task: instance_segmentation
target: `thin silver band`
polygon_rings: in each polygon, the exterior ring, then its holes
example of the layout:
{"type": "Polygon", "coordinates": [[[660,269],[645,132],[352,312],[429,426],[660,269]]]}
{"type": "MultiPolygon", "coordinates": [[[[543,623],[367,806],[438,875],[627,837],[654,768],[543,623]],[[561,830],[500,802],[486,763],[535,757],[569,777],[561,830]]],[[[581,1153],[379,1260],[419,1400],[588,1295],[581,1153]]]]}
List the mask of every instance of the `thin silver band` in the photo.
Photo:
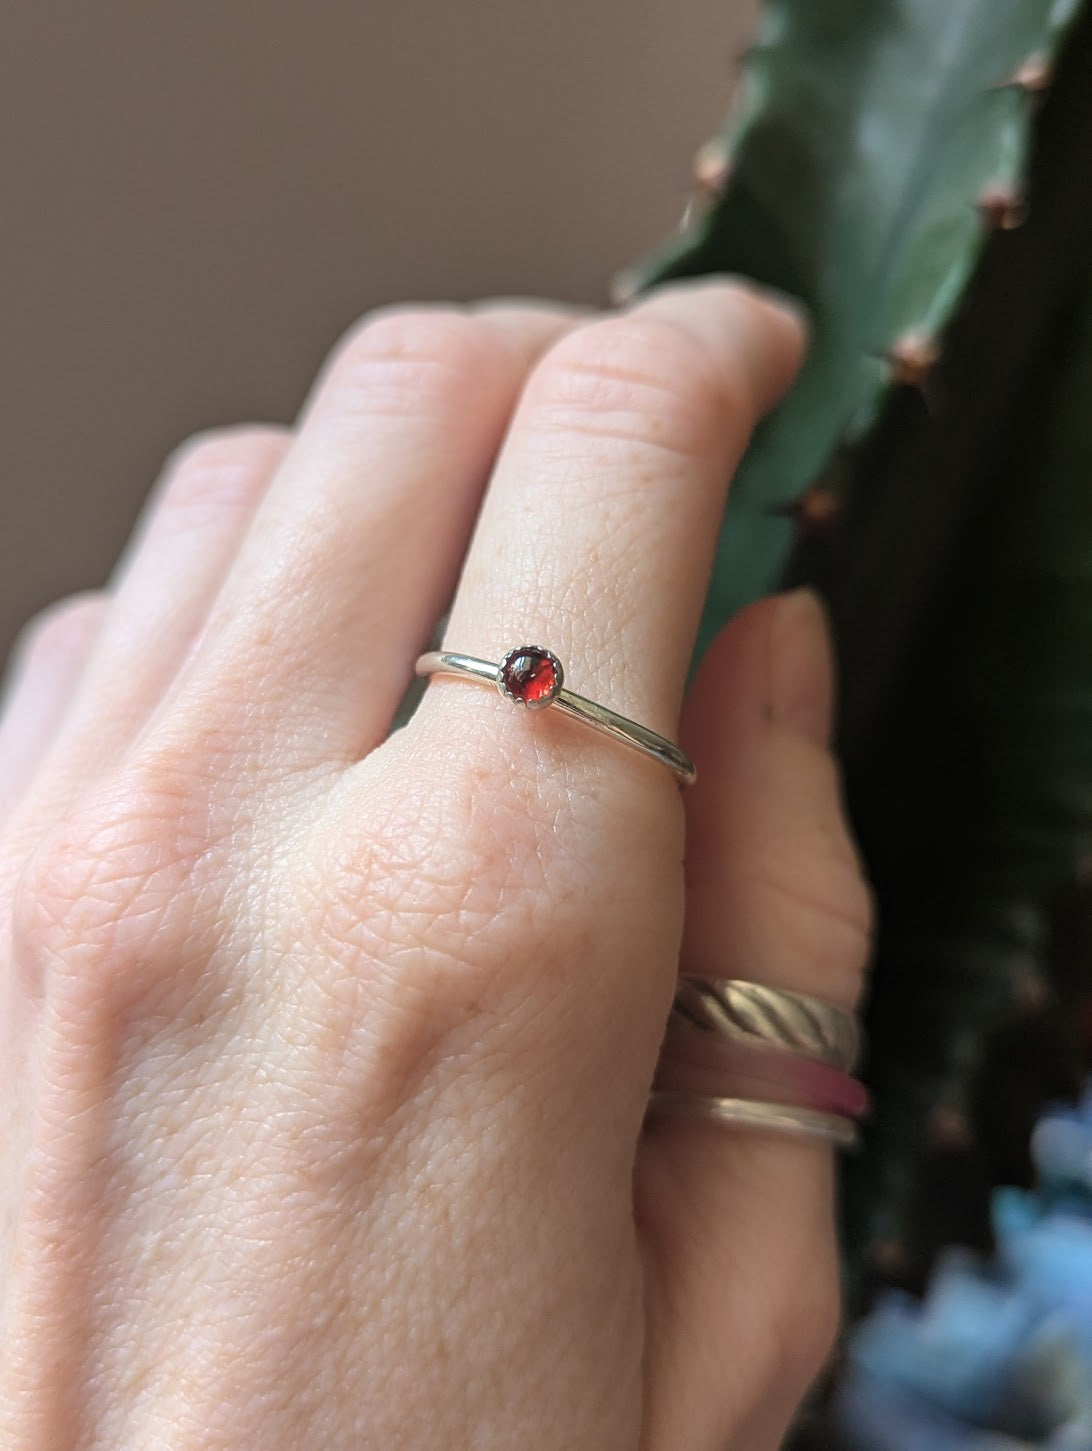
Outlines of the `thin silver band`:
{"type": "Polygon", "coordinates": [[[856,1014],[814,997],[743,980],[683,976],[678,983],[673,1009],[674,1017],[704,1031],[734,1040],[762,1043],[823,1062],[835,1068],[852,1074],[860,1055],[862,1034],[856,1014]]]}
{"type": "MultiPolygon", "coordinates": [[[[667,766],[685,786],[692,784],[696,778],[696,770],[690,758],[670,740],[594,701],[561,686],[548,704],[667,766]]],[[[439,673],[472,678],[495,686],[505,693],[499,679],[501,666],[476,657],[450,651],[429,651],[418,658],[415,668],[417,676],[427,676],[439,673]]]]}
{"type": "Polygon", "coordinates": [[[858,1133],[853,1121],[842,1116],[799,1107],[739,1098],[706,1096],[674,1091],[652,1091],[648,1111],[694,1117],[728,1126],[758,1129],[777,1133],[818,1138],[846,1149],[856,1148],[859,1143],[858,1133]]]}

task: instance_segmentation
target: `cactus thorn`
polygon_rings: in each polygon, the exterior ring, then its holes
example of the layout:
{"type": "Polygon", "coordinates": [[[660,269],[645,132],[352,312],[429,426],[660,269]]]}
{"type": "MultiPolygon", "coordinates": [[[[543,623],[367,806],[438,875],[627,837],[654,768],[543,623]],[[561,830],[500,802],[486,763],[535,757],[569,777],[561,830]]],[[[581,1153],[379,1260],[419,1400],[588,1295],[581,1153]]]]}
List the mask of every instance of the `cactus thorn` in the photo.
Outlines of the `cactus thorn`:
{"type": "Polygon", "coordinates": [[[736,50],[734,59],[736,68],[741,69],[748,65],[757,57],[769,51],[770,47],[757,38],[736,50]]]}
{"type": "Polygon", "coordinates": [[[897,1239],[877,1238],[868,1247],[868,1258],[879,1272],[889,1278],[898,1278],[908,1271],[910,1260],[906,1249],[897,1239]]]}
{"type": "Polygon", "coordinates": [[[811,534],[827,526],[838,514],[842,506],[842,500],[830,489],[816,484],[794,499],[772,506],[771,513],[794,520],[802,533],[811,534]]]}
{"type": "Polygon", "coordinates": [[[1052,992],[1047,982],[1032,972],[1019,975],[1014,985],[1014,1001],[1020,1011],[1027,1016],[1037,1016],[1043,1013],[1052,1001],[1052,992]]]}
{"type": "Polygon", "coordinates": [[[1008,231],[1018,228],[1026,220],[1027,206],[1022,192],[1009,183],[999,182],[987,186],[979,196],[975,204],[987,232],[1008,231]]]}
{"type": "Polygon", "coordinates": [[[929,1116],[927,1130],[928,1141],[934,1146],[940,1148],[965,1150],[970,1147],[973,1137],[970,1123],[964,1114],[956,1108],[948,1105],[938,1105],[929,1116]]]}
{"type": "Polygon", "coordinates": [[[935,339],[923,334],[911,332],[903,335],[885,352],[880,355],[890,366],[890,382],[896,386],[912,387],[924,395],[930,377],[940,355],[940,349],[935,339]]]}
{"type": "Polygon", "coordinates": [[[699,193],[711,199],[717,199],[723,194],[729,177],[730,162],[728,146],[722,137],[713,137],[704,143],[696,153],[693,165],[693,177],[699,193]]]}
{"type": "Polygon", "coordinates": [[[613,306],[623,307],[634,301],[640,290],[640,279],[638,273],[632,269],[626,269],[616,274],[611,280],[609,286],[609,297],[613,306]]]}
{"type": "Polygon", "coordinates": [[[694,224],[699,212],[698,198],[692,194],[687,201],[676,227],[677,232],[681,235],[688,233],[694,224]]]}
{"type": "Polygon", "coordinates": [[[1012,74],[995,84],[994,90],[1017,89],[1029,98],[1040,98],[1049,88],[1053,79],[1053,65],[1049,56],[1041,52],[1036,52],[1027,57],[1012,74]]]}

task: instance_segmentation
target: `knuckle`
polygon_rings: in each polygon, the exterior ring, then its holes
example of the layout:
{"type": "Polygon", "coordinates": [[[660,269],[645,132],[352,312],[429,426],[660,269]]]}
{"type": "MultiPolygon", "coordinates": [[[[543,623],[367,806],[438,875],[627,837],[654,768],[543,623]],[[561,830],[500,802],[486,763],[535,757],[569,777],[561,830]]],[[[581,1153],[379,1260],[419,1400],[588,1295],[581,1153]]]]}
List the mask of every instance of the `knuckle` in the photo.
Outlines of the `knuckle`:
{"type": "Polygon", "coordinates": [[[466,767],[400,789],[397,800],[371,801],[366,832],[351,824],[360,814],[349,808],[346,825],[322,838],[338,842],[333,850],[310,843],[293,873],[295,920],[315,924],[302,958],[308,964],[304,987],[311,1023],[324,1023],[340,1042],[354,1042],[352,1078],[365,1081],[371,1106],[405,1097],[437,1065],[472,1043],[476,1049],[491,1026],[506,1024],[546,992],[556,992],[557,883],[544,866],[543,830],[482,772],[466,767]]]}
{"type": "Polygon", "coordinates": [[[556,344],[540,366],[529,391],[538,408],[540,418],[551,431],[574,432],[645,449],[652,448],[690,460],[719,450],[730,425],[741,418],[748,425],[754,409],[743,371],[726,360],[720,361],[685,329],[663,318],[633,316],[596,321],[572,332],[556,344]]]}
{"type": "Polygon", "coordinates": [[[248,505],[276,466],[287,447],[290,435],[287,429],[254,425],[242,425],[237,427],[211,430],[192,436],[173,453],[165,465],[161,507],[171,515],[197,515],[201,521],[211,514],[215,516],[234,505],[248,505]]]}
{"type": "Polygon", "coordinates": [[[100,624],[106,608],[106,597],[101,591],[86,591],[63,598],[44,608],[24,625],[13,647],[12,660],[20,665],[40,656],[57,654],[65,656],[84,648],[100,624]]]}
{"type": "Polygon", "coordinates": [[[468,383],[494,371],[503,352],[496,334],[485,321],[453,308],[398,308],[371,313],[355,326],[335,349],[328,366],[324,389],[336,398],[338,410],[397,417],[437,412],[447,415],[464,401],[468,383]]]}
{"type": "Polygon", "coordinates": [[[332,864],[332,915],[326,918],[333,942],[367,947],[372,954],[422,947],[422,961],[446,965],[494,958],[508,918],[534,909],[534,899],[545,895],[540,834],[532,810],[523,811],[470,761],[446,771],[442,781],[422,779],[399,793],[397,804],[371,812],[367,833],[352,832],[332,864]],[[363,934],[354,945],[353,933],[363,934]]]}
{"type": "Polygon", "coordinates": [[[11,899],[12,944],[20,970],[50,1000],[56,1019],[88,1026],[129,1013],[135,1001],[161,988],[178,967],[176,935],[196,931],[193,907],[200,890],[195,879],[208,847],[207,818],[180,774],[150,766],[129,767],[75,807],[31,850],[14,884],[11,899]]]}

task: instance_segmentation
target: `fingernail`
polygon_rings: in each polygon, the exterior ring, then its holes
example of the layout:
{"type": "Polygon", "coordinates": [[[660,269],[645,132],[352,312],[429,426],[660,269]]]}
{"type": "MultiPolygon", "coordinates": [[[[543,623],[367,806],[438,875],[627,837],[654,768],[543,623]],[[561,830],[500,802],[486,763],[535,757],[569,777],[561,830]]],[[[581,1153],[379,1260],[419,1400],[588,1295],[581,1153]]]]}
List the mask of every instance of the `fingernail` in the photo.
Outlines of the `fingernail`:
{"type": "Polygon", "coordinates": [[[833,654],[826,612],[817,594],[810,589],[801,588],[780,596],[776,602],[769,643],[769,712],[772,720],[823,746],[829,745],[833,723],[833,654]]]}

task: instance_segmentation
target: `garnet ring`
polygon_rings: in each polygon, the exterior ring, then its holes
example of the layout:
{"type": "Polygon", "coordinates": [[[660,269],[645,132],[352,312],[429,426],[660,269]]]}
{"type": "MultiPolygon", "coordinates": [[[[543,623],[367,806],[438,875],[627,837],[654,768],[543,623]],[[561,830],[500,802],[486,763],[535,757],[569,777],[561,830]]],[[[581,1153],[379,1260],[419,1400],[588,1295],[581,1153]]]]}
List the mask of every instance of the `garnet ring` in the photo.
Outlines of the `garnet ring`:
{"type": "Polygon", "coordinates": [[[637,750],[667,766],[684,786],[692,784],[696,777],[696,770],[690,758],[670,740],[600,704],[563,687],[564,673],[560,660],[550,651],[540,646],[524,645],[508,650],[498,665],[472,656],[446,651],[431,651],[419,657],[415,667],[417,676],[445,674],[467,677],[494,685],[504,698],[531,711],[550,706],[637,750]]]}

